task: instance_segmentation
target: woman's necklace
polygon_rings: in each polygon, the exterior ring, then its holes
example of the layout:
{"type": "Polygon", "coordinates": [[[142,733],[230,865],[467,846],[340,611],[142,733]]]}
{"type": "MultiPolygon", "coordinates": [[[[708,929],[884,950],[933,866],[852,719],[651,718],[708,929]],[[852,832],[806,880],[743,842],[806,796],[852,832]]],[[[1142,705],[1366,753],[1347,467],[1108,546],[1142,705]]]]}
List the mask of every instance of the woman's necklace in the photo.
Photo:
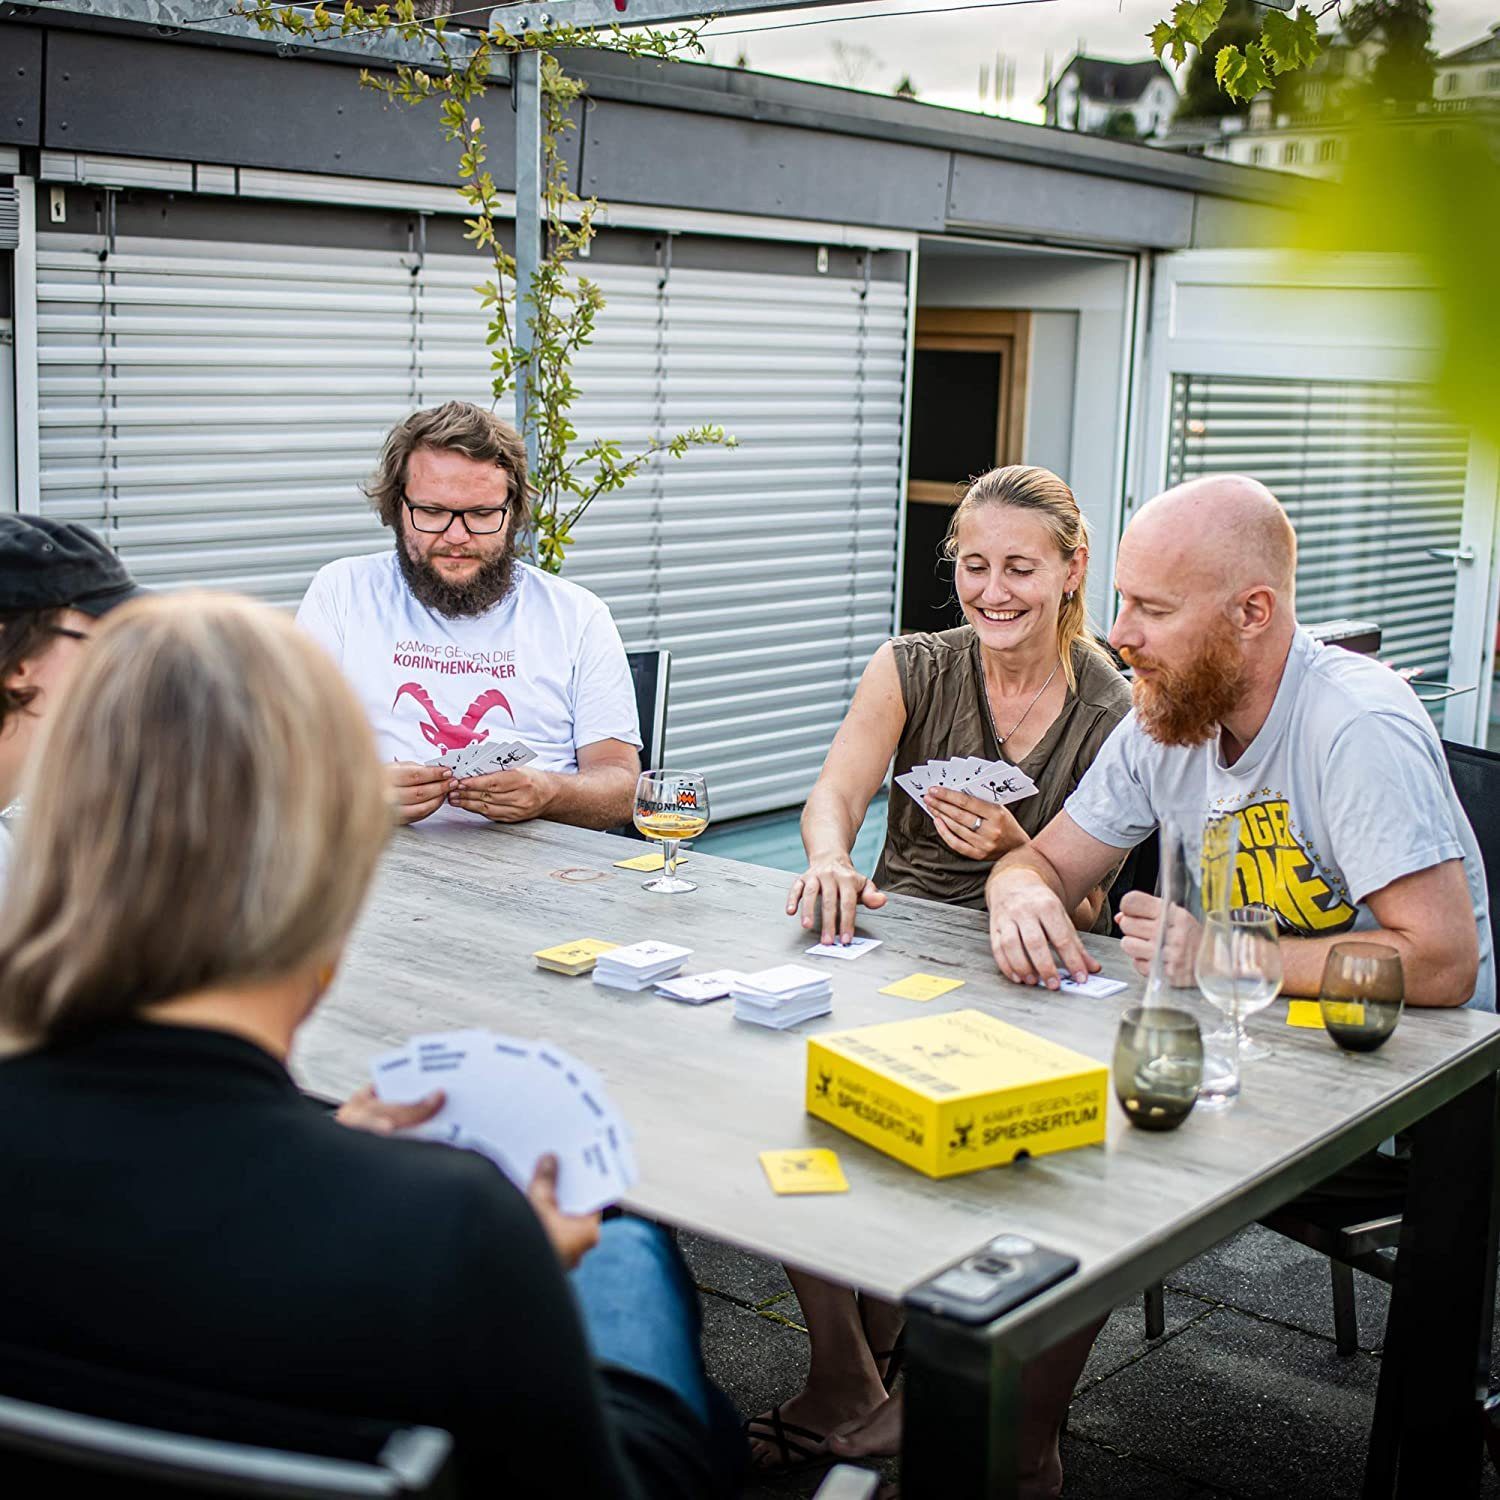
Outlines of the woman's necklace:
{"type": "Polygon", "coordinates": [[[998,733],[989,700],[988,691],[981,671],[981,685],[986,714],[992,731],[995,735],[998,744],[1003,747],[1006,741],[1014,735],[1054,679],[1061,664],[1060,657],[1040,689],[1030,701],[1020,717],[1015,722],[1004,736],[998,733]]]}

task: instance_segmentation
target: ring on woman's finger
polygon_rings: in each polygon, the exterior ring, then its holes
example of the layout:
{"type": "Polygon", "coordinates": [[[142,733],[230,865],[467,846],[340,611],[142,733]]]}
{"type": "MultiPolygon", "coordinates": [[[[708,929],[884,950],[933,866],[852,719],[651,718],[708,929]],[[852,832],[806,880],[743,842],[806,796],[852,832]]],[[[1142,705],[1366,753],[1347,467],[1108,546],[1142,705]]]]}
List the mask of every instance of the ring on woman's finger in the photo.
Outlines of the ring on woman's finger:
{"type": "Polygon", "coordinates": [[[978,832],[982,826],[982,818],[980,815],[976,815],[973,827],[973,832],[978,832]]]}

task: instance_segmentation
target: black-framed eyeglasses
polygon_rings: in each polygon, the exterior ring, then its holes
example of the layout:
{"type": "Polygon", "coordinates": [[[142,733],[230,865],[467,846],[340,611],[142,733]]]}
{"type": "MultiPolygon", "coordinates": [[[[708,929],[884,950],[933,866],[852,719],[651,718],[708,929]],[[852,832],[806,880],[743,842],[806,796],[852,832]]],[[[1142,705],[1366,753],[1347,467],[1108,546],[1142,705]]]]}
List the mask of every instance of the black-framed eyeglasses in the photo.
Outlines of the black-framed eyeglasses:
{"type": "Polygon", "coordinates": [[[494,534],[502,530],[510,503],[495,507],[481,507],[457,510],[414,501],[402,494],[414,529],[425,534],[441,534],[447,531],[456,516],[471,536],[494,534]]]}

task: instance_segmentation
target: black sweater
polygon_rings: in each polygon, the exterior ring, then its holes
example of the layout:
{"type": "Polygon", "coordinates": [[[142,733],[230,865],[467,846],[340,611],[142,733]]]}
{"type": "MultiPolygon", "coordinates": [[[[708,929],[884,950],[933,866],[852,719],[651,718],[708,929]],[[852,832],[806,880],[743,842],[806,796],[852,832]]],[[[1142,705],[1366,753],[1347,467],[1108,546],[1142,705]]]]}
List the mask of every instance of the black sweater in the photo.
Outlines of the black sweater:
{"type": "Polygon", "coordinates": [[[343,1127],[299,1093],[280,1063],[246,1040],[204,1029],[130,1022],[0,1063],[0,1280],[5,1343],[289,1406],[440,1426],[454,1434],[463,1496],[642,1497],[694,1500],[711,1492],[701,1426],[665,1388],[592,1365],[570,1289],[543,1230],[522,1195],[484,1158],[440,1145],[383,1138],[343,1127]]]}

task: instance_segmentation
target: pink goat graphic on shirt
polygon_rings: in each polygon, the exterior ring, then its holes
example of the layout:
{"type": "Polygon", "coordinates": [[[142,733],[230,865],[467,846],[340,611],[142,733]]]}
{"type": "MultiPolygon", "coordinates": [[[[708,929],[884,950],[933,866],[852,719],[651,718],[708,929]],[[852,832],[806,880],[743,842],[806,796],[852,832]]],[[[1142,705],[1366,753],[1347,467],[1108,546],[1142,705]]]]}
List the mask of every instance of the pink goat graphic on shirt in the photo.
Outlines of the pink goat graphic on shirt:
{"type": "Polygon", "coordinates": [[[407,682],[399,687],[392,705],[393,710],[403,696],[409,694],[414,697],[425,711],[430,722],[421,723],[419,727],[424,737],[443,754],[481,742],[488,738],[488,730],[480,730],[478,726],[490,709],[497,706],[503,708],[514,722],[514,715],[504,695],[497,689],[489,689],[476,698],[466,711],[460,723],[454,724],[437,709],[427,691],[419,683],[407,682]]]}

